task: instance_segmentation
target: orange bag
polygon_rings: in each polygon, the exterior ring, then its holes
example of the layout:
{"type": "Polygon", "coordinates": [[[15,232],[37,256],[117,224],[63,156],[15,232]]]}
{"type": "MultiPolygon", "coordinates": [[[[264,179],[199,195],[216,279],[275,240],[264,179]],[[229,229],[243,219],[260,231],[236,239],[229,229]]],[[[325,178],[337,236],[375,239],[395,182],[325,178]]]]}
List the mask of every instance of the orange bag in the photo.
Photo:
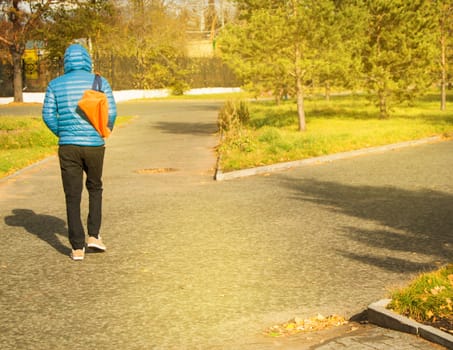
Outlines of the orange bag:
{"type": "Polygon", "coordinates": [[[83,95],[81,100],[78,102],[78,106],[84,113],[90,122],[93,126],[103,138],[109,137],[111,131],[108,127],[108,102],[107,97],[102,91],[102,81],[100,75],[96,73],[91,90],[86,90],[83,95]]]}

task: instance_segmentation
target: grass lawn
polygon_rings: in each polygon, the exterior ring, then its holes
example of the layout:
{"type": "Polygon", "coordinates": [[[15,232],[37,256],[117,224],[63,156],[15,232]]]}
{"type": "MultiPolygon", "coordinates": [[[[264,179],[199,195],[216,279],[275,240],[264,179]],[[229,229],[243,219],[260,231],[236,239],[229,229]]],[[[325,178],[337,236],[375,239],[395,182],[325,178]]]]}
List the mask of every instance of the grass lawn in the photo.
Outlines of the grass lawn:
{"type": "MultiPolygon", "coordinates": [[[[57,149],[57,139],[48,129],[40,117],[9,117],[0,117],[0,178],[8,175],[27,166],[56,153],[57,149]]],[[[120,125],[126,123],[132,117],[118,117],[116,125],[120,125]]]]}
{"type": "Polygon", "coordinates": [[[436,327],[453,335],[453,263],[436,271],[422,274],[413,281],[406,287],[392,292],[392,300],[388,307],[398,313],[411,318],[418,322],[436,327]]]}
{"type": "Polygon", "coordinates": [[[37,161],[55,153],[57,148],[57,139],[46,127],[41,118],[35,117],[0,117],[0,178],[37,161]]]}
{"type": "Polygon", "coordinates": [[[224,172],[283,162],[298,160],[313,157],[412,140],[438,135],[449,137],[453,135],[453,110],[440,111],[438,97],[433,95],[420,100],[413,106],[405,106],[394,109],[390,118],[383,120],[379,118],[378,110],[363,96],[337,96],[328,101],[322,98],[307,98],[305,102],[306,121],[307,127],[305,132],[299,132],[297,128],[298,122],[296,106],[293,100],[278,105],[271,101],[255,101],[248,104],[250,119],[241,126],[224,134],[223,140],[218,149],[221,159],[220,166],[224,172]]]}

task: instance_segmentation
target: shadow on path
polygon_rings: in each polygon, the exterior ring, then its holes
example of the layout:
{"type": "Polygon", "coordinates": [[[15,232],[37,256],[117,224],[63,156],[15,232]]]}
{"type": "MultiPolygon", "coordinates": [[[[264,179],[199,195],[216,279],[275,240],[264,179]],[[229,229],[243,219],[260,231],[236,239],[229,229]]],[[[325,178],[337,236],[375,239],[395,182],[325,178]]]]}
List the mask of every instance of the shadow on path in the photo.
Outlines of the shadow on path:
{"type": "Polygon", "coordinates": [[[218,128],[216,123],[197,123],[175,122],[157,122],[156,127],[166,133],[175,134],[189,134],[197,136],[200,135],[210,135],[217,132],[218,128]]]}
{"type": "Polygon", "coordinates": [[[426,189],[411,191],[399,188],[387,186],[359,186],[347,185],[334,182],[324,182],[311,179],[300,181],[287,178],[284,185],[294,191],[296,200],[313,202],[333,212],[374,222],[383,227],[376,230],[369,230],[362,227],[343,226],[345,238],[354,240],[375,249],[376,254],[360,254],[344,251],[338,252],[347,257],[391,271],[418,271],[435,267],[436,261],[447,262],[453,257],[453,195],[443,192],[426,189]],[[392,257],[383,256],[379,249],[400,252],[407,252],[426,255],[431,257],[432,263],[425,263],[392,257]]]}
{"type": "Polygon", "coordinates": [[[12,211],[13,215],[6,216],[4,220],[8,226],[22,227],[30,233],[35,235],[40,239],[47,243],[63,255],[68,255],[71,249],[60,242],[58,235],[67,235],[67,231],[64,220],[50,215],[36,214],[32,209],[13,209],[12,211]]]}

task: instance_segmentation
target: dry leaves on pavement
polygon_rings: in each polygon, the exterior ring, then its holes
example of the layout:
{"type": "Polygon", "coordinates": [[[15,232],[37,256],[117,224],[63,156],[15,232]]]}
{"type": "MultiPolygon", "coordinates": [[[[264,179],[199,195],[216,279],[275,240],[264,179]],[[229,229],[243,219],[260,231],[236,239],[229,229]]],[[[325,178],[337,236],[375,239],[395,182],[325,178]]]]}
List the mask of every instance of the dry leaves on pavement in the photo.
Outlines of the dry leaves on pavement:
{"type": "Polygon", "coordinates": [[[265,330],[265,334],[269,336],[276,337],[287,336],[303,332],[307,332],[318,331],[326,329],[343,325],[349,322],[342,317],[337,315],[333,315],[326,317],[319,314],[317,316],[306,319],[304,319],[297,317],[284,324],[275,325],[265,330]]]}

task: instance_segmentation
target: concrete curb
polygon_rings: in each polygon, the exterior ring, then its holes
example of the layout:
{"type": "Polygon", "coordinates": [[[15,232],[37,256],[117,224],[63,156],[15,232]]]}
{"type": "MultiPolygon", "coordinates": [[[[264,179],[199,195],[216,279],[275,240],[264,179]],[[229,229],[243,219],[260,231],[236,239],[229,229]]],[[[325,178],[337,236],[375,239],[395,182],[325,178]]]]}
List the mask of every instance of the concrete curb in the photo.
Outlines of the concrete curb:
{"type": "Polygon", "coordinates": [[[348,152],[344,152],[330,155],[317,157],[296,161],[287,162],[247,169],[223,173],[219,167],[216,171],[215,180],[220,181],[262,174],[275,172],[285,170],[292,168],[306,166],[350,158],[362,155],[394,150],[401,148],[434,142],[442,140],[441,136],[435,136],[428,138],[381,146],[367,148],[348,152]]]}
{"type": "Polygon", "coordinates": [[[369,305],[367,310],[368,320],[369,322],[384,328],[387,328],[420,336],[424,339],[436,343],[445,347],[448,349],[453,349],[453,336],[434,327],[424,325],[398,314],[393,311],[386,308],[391,300],[389,299],[383,299],[369,305]]]}

